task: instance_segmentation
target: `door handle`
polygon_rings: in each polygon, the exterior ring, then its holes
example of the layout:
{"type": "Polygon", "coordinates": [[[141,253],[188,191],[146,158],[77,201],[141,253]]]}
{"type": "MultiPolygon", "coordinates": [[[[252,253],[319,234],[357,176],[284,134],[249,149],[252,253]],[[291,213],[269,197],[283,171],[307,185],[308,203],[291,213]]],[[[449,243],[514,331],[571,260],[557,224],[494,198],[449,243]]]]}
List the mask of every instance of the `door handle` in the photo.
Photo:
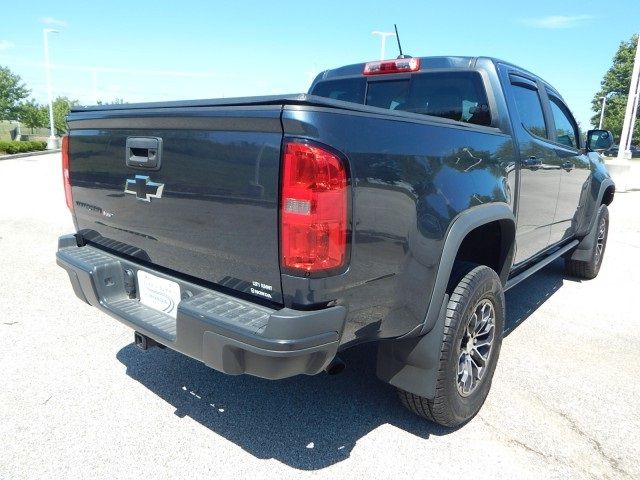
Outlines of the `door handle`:
{"type": "Polygon", "coordinates": [[[141,168],[153,170],[157,170],[161,167],[162,147],[162,138],[158,137],[127,137],[126,142],[126,151],[125,158],[127,166],[135,168],[141,168]]]}

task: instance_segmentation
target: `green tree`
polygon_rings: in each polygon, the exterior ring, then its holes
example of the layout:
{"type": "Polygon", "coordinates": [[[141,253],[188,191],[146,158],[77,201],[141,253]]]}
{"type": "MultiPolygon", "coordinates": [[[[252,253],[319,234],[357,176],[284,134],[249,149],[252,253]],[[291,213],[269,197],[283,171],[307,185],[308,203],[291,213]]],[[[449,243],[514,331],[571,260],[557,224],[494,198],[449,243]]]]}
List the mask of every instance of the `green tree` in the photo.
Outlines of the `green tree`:
{"type": "MultiPolygon", "coordinates": [[[[620,139],[625,112],[638,39],[638,34],[632,36],[630,40],[621,42],[619,47],[613,59],[613,64],[605,74],[601,82],[601,88],[594,96],[592,102],[592,110],[595,114],[591,119],[592,124],[597,126],[599,122],[603,96],[608,95],[603,124],[603,128],[612,131],[616,139],[620,139]]],[[[636,140],[640,139],[640,122],[636,121],[633,136],[636,140]]],[[[637,114],[640,118],[640,109],[637,114]]]]}
{"type": "Polygon", "coordinates": [[[78,104],[78,100],[71,100],[66,97],[57,97],[53,102],[53,107],[54,127],[58,135],[59,134],[63,134],[67,132],[67,127],[66,118],[70,111],[71,107],[78,104]]]}
{"type": "Polygon", "coordinates": [[[116,98],[112,101],[109,101],[97,100],[97,105],[121,105],[126,103],[123,98],[116,98]]]}
{"type": "Polygon", "coordinates": [[[13,73],[6,67],[0,66],[0,120],[14,120],[18,117],[20,103],[27,98],[30,92],[22,81],[21,77],[13,73]]]}
{"type": "Polygon", "coordinates": [[[27,127],[31,128],[31,133],[33,133],[35,128],[45,127],[47,125],[48,115],[47,107],[36,103],[32,98],[20,105],[19,112],[19,120],[27,127]]]}

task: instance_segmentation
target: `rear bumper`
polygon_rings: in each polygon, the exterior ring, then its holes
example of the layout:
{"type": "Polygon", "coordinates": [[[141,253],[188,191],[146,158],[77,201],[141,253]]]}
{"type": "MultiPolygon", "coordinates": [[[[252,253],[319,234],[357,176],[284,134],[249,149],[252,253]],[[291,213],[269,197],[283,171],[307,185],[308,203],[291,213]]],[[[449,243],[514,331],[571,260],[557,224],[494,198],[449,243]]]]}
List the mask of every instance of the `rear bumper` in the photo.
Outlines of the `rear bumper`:
{"type": "Polygon", "coordinates": [[[313,375],[322,371],[336,355],[346,316],[346,310],[342,305],[314,311],[299,311],[286,308],[275,310],[211,290],[147,268],[91,246],[78,246],[74,235],[65,235],[58,240],[57,263],[68,272],[74,291],[79,298],[161,344],[194,358],[219,371],[235,375],[244,373],[268,379],[279,379],[301,374],[313,375]],[[141,304],[136,296],[138,269],[178,283],[182,299],[178,305],[177,319],[141,304]]]}

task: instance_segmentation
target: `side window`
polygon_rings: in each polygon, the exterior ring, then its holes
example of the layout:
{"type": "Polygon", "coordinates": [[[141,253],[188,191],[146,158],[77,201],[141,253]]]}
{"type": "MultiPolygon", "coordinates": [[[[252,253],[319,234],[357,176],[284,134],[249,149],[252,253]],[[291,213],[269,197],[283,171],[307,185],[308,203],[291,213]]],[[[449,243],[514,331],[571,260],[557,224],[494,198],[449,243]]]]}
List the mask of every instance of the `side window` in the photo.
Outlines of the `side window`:
{"type": "Polygon", "coordinates": [[[546,126],[541,102],[537,90],[520,85],[512,84],[512,91],[518,113],[520,120],[526,129],[531,133],[539,137],[547,138],[546,126]]]}
{"type": "Polygon", "coordinates": [[[550,101],[551,111],[554,119],[556,134],[556,141],[559,143],[572,148],[578,148],[578,130],[575,122],[562,102],[554,97],[550,97],[550,101]]]}

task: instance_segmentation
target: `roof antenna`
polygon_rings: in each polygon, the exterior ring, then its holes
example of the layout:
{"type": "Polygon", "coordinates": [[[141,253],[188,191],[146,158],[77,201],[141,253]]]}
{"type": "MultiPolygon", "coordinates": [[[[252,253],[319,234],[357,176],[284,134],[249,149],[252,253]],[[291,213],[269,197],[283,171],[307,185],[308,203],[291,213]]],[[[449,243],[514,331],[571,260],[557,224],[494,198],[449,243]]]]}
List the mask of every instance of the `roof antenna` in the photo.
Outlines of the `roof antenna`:
{"type": "Polygon", "coordinates": [[[395,34],[397,41],[400,54],[397,58],[400,59],[407,58],[411,58],[411,56],[409,55],[405,55],[403,54],[399,36],[397,26],[398,25],[394,24],[394,27],[396,35],[395,34]]]}

